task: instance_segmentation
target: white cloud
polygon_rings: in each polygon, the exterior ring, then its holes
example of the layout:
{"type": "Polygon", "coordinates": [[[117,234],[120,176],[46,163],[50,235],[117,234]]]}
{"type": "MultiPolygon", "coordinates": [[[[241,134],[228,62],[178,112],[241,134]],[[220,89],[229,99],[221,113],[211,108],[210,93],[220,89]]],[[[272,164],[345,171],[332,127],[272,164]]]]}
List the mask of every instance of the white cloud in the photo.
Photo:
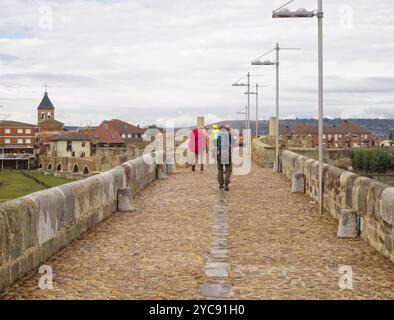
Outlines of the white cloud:
{"type": "MultiPolygon", "coordinates": [[[[50,95],[56,107],[59,119],[67,123],[79,124],[87,119],[93,123],[112,116],[118,116],[135,123],[148,123],[173,118],[183,125],[196,123],[194,117],[200,114],[212,119],[239,118],[235,113],[243,110],[246,98],[238,88],[231,87],[231,83],[249,71],[266,75],[258,80],[270,87],[264,88],[261,103],[265,120],[274,113],[275,98],[274,69],[250,66],[250,61],[280,42],[284,47],[301,47],[302,51],[281,51],[281,117],[315,117],[317,113],[317,25],[314,19],[287,20],[271,18],[271,11],[286,1],[232,0],[160,0],[66,1],[2,0],[0,6],[0,105],[4,105],[5,113],[18,120],[35,122],[35,109],[41,99],[44,83],[49,82],[50,95]],[[52,25],[42,23],[52,19],[52,25]],[[52,11],[53,17],[45,16],[52,11]],[[26,114],[32,115],[28,120],[26,114]]],[[[394,26],[394,8],[390,0],[381,0],[378,7],[369,0],[359,0],[356,5],[337,0],[325,2],[324,30],[326,87],[325,114],[354,117],[375,116],[394,117],[392,81],[394,39],[391,32],[394,26]]],[[[314,1],[297,0],[295,6],[315,8],[314,1]]]]}

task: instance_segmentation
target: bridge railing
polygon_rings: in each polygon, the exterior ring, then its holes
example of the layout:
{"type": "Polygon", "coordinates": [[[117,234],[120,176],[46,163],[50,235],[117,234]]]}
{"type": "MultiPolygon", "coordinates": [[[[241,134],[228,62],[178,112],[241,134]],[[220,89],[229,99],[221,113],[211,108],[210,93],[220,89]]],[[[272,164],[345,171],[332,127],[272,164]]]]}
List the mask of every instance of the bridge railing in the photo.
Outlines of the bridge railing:
{"type": "MultiPolygon", "coordinates": [[[[323,182],[324,200],[324,210],[339,220],[343,210],[350,210],[354,211],[357,217],[357,231],[361,237],[378,251],[394,262],[394,234],[393,230],[394,220],[394,188],[381,182],[361,176],[328,164],[324,164],[323,182]]],[[[283,174],[290,179],[294,179],[294,174],[303,174],[304,184],[306,194],[318,202],[319,164],[317,160],[310,159],[306,157],[290,151],[286,150],[281,153],[282,169],[283,174]]]]}
{"type": "Polygon", "coordinates": [[[143,189],[158,177],[158,168],[161,167],[160,176],[165,175],[165,166],[156,164],[155,157],[151,155],[144,155],[105,172],[80,181],[73,182],[0,204],[0,291],[10,285],[47,260],[75,239],[91,229],[100,222],[118,211],[118,190],[129,187],[134,195],[143,189]]]}

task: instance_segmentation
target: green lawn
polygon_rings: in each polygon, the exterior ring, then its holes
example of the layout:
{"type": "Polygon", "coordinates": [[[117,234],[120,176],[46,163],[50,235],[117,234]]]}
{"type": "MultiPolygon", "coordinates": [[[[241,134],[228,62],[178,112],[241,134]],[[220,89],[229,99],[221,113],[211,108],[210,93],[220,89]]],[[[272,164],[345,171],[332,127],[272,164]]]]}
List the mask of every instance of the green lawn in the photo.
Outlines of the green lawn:
{"type": "Polygon", "coordinates": [[[50,175],[47,176],[42,173],[42,172],[35,171],[33,172],[28,172],[29,175],[46,184],[52,187],[60,185],[73,181],[65,178],[57,177],[50,175]]]}
{"type": "MultiPolygon", "coordinates": [[[[46,189],[45,187],[39,184],[32,179],[25,177],[21,172],[15,171],[10,172],[6,171],[0,173],[0,202],[1,202],[21,197],[34,192],[46,189]]],[[[73,181],[67,179],[50,176],[46,176],[41,172],[29,172],[29,176],[30,175],[50,186],[55,186],[67,183],[73,181]]]]}

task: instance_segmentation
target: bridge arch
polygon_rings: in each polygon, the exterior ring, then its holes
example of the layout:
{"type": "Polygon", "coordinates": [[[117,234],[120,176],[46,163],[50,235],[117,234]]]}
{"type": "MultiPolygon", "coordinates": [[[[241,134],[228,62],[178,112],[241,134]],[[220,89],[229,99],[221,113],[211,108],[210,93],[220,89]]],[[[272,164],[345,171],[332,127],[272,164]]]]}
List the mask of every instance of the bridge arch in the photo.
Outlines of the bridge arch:
{"type": "Polygon", "coordinates": [[[79,173],[79,168],[77,164],[74,164],[73,169],[73,173],[79,173]]]}
{"type": "Polygon", "coordinates": [[[83,175],[89,175],[90,174],[89,170],[87,166],[85,166],[83,171],[83,175]]]}

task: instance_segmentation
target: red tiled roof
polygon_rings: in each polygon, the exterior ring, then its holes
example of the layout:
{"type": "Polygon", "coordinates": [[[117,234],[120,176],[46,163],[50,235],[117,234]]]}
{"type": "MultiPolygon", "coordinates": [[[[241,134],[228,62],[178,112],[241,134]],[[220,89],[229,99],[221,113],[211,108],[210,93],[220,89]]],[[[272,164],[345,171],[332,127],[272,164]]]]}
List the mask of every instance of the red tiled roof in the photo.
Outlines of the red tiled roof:
{"type": "Polygon", "coordinates": [[[124,121],[117,119],[113,119],[108,122],[110,126],[121,134],[125,134],[129,133],[134,134],[143,134],[144,132],[144,130],[138,127],[124,121]]]}
{"type": "Polygon", "coordinates": [[[95,144],[100,143],[122,144],[123,144],[123,141],[119,133],[113,128],[108,124],[108,121],[103,121],[97,128],[93,128],[87,129],[84,132],[89,138],[91,142],[95,144]]]}

